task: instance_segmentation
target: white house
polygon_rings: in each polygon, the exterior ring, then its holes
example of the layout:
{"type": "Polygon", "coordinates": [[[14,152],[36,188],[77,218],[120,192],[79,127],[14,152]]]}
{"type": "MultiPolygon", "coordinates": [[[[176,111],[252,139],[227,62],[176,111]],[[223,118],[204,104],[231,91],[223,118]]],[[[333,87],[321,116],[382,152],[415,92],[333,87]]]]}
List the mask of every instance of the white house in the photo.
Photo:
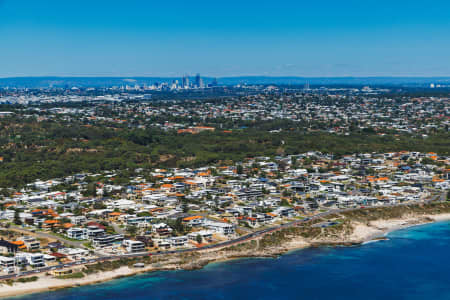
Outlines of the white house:
{"type": "Polygon", "coordinates": [[[140,241],[128,240],[124,240],[122,243],[123,247],[125,248],[128,253],[132,253],[145,252],[145,245],[144,243],[140,241]]]}
{"type": "Polygon", "coordinates": [[[81,228],[72,227],[67,230],[67,236],[72,239],[80,240],[84,240],[88,239],[88,233],[87,229],[81,228]]]}
{"type": "Polygon", "coordinates": [[[45,266],[45,262],[44,255],[40,253],[26,253],[22,252],[16,254],[16,258],[24,260],[26,260],[27,264],[33,267],[43,267],[45,266]]]}
{"type": "Polygon", "coordinates": [[[205,222],[205,226],[211,230],[226,236],[226,235],[230,235],[235,233],[235,226],[232,224],[225,223],[213,221],[209,221],[205,222]]]}

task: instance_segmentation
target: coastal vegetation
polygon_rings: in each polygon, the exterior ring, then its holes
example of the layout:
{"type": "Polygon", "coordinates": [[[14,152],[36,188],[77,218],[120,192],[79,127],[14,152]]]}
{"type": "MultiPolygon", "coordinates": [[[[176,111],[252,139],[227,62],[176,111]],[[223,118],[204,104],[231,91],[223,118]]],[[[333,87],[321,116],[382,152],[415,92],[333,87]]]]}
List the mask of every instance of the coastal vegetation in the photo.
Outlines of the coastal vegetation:
{"type": "Polygon", "coordinates": [[[376,208],[358,209],[327,216],[326,218],[320,218],[309,222],[301,223],[297,226],[287,227],[265,235],[260,240],[254,240],[236,245],[231,246],[225,249],[232,252],[240,252],[255,251],[255,253],[260,253],[277,248],[282,248],[283,245],[299,237],[307,241],[312,245],[323,245],[340,243],[344,245],[349,244],[348,239],[352,234],[354,230],[354,225],[356,222],[366,224],[371,221],[382,220],[400,219],[409,216],[417,216],[434,215],[450,213],[450,202],[444,202],[442,203],[436,203],[418,204],[376,208]],[[338,220],[335,225],[324,227],[316,226],[320,221],[338,220]],[[334,241],[332,242],[321,242],[323,241],[334,241]]]}
{"type": "Polygon", "coordinates": [[[401,218],[409,214],[420,215],[450,213],[450,202],[444,202],[442,203],[436,202],[429,203],[397,206],[388,207],[372,208],[355,210],[344,212],[339,215],[353,221],[366,222],[375,220],[401,218]]]}
{"type": "Polygon", "coordinates": [[[148,256],[142,256],[144,257],[126,258],[121,258],[117,260],[109,261],[97,262],[99,263],[85,265],[85,267],[82,272],[87,275],[94,274],[100,272],[110,271],[124,266],[133,267],[136,263],[153,264],[157,264],[167,260],[168,258],[165,256],[152,257],[148,256]]]}
{"type": "Polygon", "coordinates": [[[60,279],[77,279],[82,278],[86,275],[83,274],[83,272],[75,272],[75,273],[64,275],[58,276],[55,278],[60,279]]]}
{"type": "Polygon", "coordinates": [[[15,280],[11,279],[8,279],[2,282],[3,283],[4,283],[11,286],[15,283],[24,283],[37,281],[40,278],[37,276],[33,276],[29,277],[22,277],[15,280]]]}
{"type": "MultiPolygon", "coordinates": [[[[182,253],[171,255],[145,256],[130,258],[121,258],[117,260],[100,262],[86,265],[82,270],[75,273],[57,277],[64,280],[86,280],[86,283],[92,282],[89,275],[111,271],[127,266],[129,271],[121,272],[113,278],[149,271],[175,269],[198,269],[211,262],[242,257],[271,257],[279,255],[293,249],[310,246],[321,246],[352,245],[363,242],[367,235],[361,236],[355,240],[353,236],[357,224],[368,224],[374,221],[388,223],[393,220],[414,220],[414,224],[428,222],[434,220],[426,216],[450,214],[450,202],[435,202],[433,203],[404,205],[391,207],[386,207],[359,209],[333,214],[303,222],[293,226],[279,229],[252,240],[221,248],[210,250],[182,253]],[[137,263],[143,264],[145,268],[134,268],[137,263]]],[[[35,281],[40,279],[36,276],[19,278],[15,280],[4,280],[4,284],[10,285],[35,281]]],[[[102,278],[99,274],[94,278],[102,278]]]]}

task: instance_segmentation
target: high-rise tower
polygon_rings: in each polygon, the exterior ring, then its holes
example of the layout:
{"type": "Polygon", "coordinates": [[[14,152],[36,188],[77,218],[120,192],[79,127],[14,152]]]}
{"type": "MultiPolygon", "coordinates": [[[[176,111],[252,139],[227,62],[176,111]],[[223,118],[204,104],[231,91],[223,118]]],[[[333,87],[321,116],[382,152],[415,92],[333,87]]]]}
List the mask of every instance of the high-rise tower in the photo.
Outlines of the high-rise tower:
{"type": "Polygon", "coordinates": [[[189,77],[190,76],[186,75],[184,77],[183,75],[182,82],[182,87],[184,88],[188,88],[189,86],[189,77]]]}
{"type": "Polygon", "coordinates": [[[202,87],[201,86],[201,78],[199,73],[198,72],[195,78],[195,86],[198,88],[202,87]]]}

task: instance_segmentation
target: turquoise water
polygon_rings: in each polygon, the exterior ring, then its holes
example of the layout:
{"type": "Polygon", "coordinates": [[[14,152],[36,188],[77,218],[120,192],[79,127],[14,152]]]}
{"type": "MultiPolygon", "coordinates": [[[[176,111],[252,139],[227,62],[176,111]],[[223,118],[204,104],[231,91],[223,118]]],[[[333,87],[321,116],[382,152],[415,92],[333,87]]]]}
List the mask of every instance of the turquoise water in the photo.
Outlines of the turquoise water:
{"type": "Polygon", "coordinates": [[[389,240],[376,242],[354,247],[323,248],[302,250],[287,254],[275,259],[245,259],[221,263],[212,264],[200,270],[158,272],[116,280],[102,284],[33,295],[17,298],[23,300],[79,300],[130,299],[134,300],[149,299],[384,299],[450,299],[450,222],[440,222],[411,228],[394,232],[388,235],[389,240]]]}

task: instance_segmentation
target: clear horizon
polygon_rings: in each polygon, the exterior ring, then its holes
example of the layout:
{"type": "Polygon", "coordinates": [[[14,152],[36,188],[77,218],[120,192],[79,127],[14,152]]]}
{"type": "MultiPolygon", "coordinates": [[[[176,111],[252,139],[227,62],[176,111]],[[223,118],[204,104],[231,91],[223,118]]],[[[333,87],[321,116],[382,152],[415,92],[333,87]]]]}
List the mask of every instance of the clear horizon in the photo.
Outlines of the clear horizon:
{"type": "Polygon", "coordinates": [[[450,2],[436,1],[431,4],[416,0],[406,1],[369,0],[364,2],[352,0],[340,2],[326,0],[316,3],[301,1],[282,1],[275,5],[270,1],[241,1],[231,0],[225,3],[201,0],[192,3],[176,0],[169,3],[155,2],[106,0],[86,1],[64,1],[0,0],[0,32],[4,44],[0,58],[0,77],[38,77],[43,76],[76,77],[179,77],[185,74],[200,74],[210,77],[259,76],[334,77],[450,77],[450,40],[446,37],[450,31],[450,2]]]}

